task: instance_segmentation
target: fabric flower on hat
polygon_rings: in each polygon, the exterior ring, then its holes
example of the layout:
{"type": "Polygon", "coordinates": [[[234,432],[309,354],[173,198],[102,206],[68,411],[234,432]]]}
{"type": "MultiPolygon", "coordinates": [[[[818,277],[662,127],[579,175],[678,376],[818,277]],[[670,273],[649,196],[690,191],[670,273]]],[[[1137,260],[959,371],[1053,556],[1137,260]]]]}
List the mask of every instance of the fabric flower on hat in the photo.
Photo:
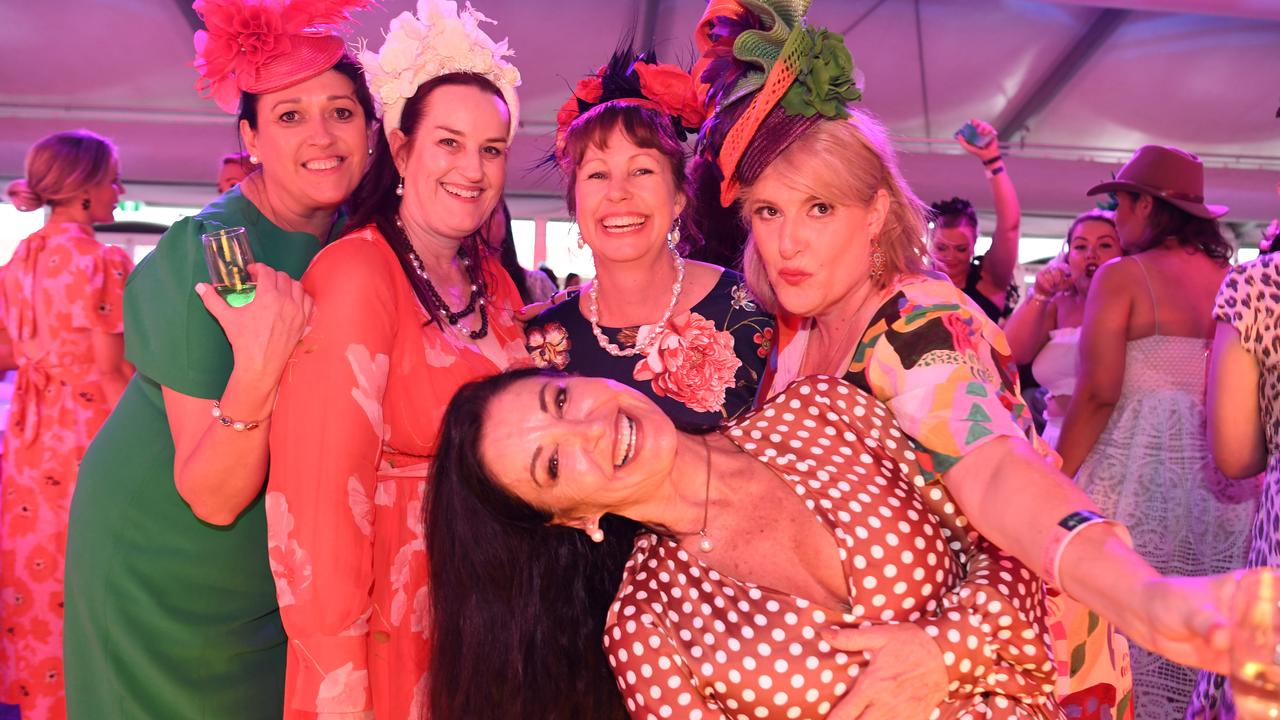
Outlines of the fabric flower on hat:
{"type": "Polygon", "coordinates": [[[694,89],[694,83],[688,72],[669,64],[653,64],[638,62],[633,66],[645,97],[657,103],[667,114],[679,118],[683,125],[690,128],[698,128],[705,118],[705,113],[694,89]]]}
{"type": "Polygon", "coordinates": [[[495,42],[481,29],[481,23],[497,24],[467,4],[461,12],[453,0],[419,0],[415,15],[405,11],[391,21],[382,48],[376,53],[363,46],[358,55],[387,134],[399,127],[405,101],[413,96],[422,84],[436,77],[451,73],[472,73],[486,78],[500,89],[511,116],[509,140],[518,125],[519,103],[514,89],[521,84],[520,72],[504,58],[514,55],[506,40],[495,42]]]}
{"type": "Polygon", "coordinates": [[[342,50],[342,41],[333,31],[334,27],[349,20],[351,11],[367,8],[370,0],[195,0],[192,7],[208,28],[196,32],[193,37],[195,52],[193,66],[200,76],[194,85],[202,96],[213,99],[223,111],[235,113],[241,92],[266,92],[264,88],[303,80],[336,61],[342,50]],[[280,65],[279,61],[294,53],[306,53],[305,44],[318,40],[329,41],[329,52],[300,55],[297,63],[280,65]],[[278,63],[272,72],[265,74],[261,70],[269,63],[278,63]]]}

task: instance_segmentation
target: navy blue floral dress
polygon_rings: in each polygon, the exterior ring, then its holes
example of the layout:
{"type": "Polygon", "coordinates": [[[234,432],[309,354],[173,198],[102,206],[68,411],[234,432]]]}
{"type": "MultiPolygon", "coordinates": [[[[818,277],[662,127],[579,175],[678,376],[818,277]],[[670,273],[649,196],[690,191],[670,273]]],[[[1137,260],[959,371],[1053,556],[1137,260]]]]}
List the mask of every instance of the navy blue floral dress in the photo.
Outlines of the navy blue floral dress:
{"type": "MultiPolygon", "coordinates": [[[[710,292],[688,311],[671,317],[661,339],[644,355],[617,358],[600,347],[589,323],[580,310],[578,292],[532,319],[526,328],[526,344],[536,365],[588,376],[609,378],[641,390],[681,427],[715,427],[751,408],[766,360],[772,348],[775,330],[773,318],[753,301],[740,274],[726,269],[710,292]]],[[[656,324],[625,328],[600,328],[609,341],[622,348],[634,347],[656,329],[656,324]]]]}

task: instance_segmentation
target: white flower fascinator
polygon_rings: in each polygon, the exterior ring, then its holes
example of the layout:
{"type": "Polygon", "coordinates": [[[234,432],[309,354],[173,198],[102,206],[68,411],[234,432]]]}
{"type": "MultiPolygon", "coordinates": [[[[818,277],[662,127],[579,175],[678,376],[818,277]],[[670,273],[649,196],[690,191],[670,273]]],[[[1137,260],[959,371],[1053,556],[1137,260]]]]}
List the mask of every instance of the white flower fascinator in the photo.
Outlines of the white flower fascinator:
{"type": "Polygon", "coordinates": [[[392,130],[399,128],[404,105],[423,83],[442,75],[461,72],[483,76],[499,88],[509,109],[511,119],[508,140],[514,135],[519,119],[519,103],[515,89],[521,82],[519,70],[504,58],[514,55],[505,38],[496,43],[480,27],[481,23],[497,23],[475,10],[468,1],[460,13],[454,0],[418,0],[416,16],[405,11],[391,21],[381,48],[376,54],[362,42],[358,58],[363,67],[370,90],[382,120],[383,130],[389,137],[392,130]]]}

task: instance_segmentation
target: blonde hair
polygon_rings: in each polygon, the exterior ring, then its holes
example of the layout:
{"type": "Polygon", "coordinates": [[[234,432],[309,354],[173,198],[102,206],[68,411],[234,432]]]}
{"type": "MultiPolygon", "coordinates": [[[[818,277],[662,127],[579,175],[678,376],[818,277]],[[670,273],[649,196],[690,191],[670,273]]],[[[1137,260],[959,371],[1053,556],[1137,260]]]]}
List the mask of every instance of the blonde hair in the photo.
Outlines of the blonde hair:
{"type": "MultiPolygon", "coordinates": [[[[895,151],[884,126],[869,113],[850,107],[850,118],[842,120],[823,120],[801,135],[777,158],[766,172],[777,173],[783,182],[814,197],[828,199],[837,205],[868,206],[880,190],[886,191],[889,199],[888,212],[877,239],[886,257],[886,269],[876,283],[884,288],[901,275],[923,272],[925,255],[926,207],[904,180],[898,167],[895,151]]],[[[753,237],[749,235],[743,257],[744,274],[750,289],[761,305],[772,312],[778,311],[778,303],[753,237]]],[[[749,212],[752,186],[744,186],[739,194],[744,214],[749,212]]]]}
{"type": "Polygon", "coordinates": [[[109,140],[87,130],[53,133],[38,141],[27,153],[25,165],[25,178],[14,181],[5,189],[19,211],[31,211],[72,198],[92,187],[108,180],[112,162],[117,157],[116,148],[109,140]]]}

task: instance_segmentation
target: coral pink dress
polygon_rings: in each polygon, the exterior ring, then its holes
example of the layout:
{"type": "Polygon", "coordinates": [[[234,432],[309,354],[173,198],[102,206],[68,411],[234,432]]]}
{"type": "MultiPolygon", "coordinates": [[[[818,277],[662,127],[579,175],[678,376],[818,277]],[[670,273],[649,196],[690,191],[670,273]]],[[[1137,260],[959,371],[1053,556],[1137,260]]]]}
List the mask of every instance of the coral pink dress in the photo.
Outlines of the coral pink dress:
{"type": "Polygon", "coordinates": [[[99,244],[90,227],[68,222],[48,225],[22,241],[4,272],[0,295],[0,316],[12,339],[18,368],[16,386],[4,439],[0,523],[0,701],[19,704],[25,720],[56,720],[66,717],[62,673],[63,581],[67,518],[79,464],[87,446],[112,409],[102,389],[93,353],[93,332],[123,333],[122,294],[132,263],[123,249],[99,244]]]}
{"type": "Polygon", "coordinates": [[[372,225],[334,242],[318,254],[301,281],[315,302],[311,324],[285,370],[273,416],[270,473],[266,497],[269,554],[284,626],[289,637],[285,718],[307,718],[317,713],[373,711],[377,720],[419,720],[425,710],[428,660],[427,574],[422,507],[426,479],[444,409],[458,386],[517,364],[530,364],[522,331],[512,312],[522,305],[516,289],[494,258],[481,263],[488,289],[491,349],[485,350],[455,330],[441,328],[421,307],[392,249],[372,225]]]}

